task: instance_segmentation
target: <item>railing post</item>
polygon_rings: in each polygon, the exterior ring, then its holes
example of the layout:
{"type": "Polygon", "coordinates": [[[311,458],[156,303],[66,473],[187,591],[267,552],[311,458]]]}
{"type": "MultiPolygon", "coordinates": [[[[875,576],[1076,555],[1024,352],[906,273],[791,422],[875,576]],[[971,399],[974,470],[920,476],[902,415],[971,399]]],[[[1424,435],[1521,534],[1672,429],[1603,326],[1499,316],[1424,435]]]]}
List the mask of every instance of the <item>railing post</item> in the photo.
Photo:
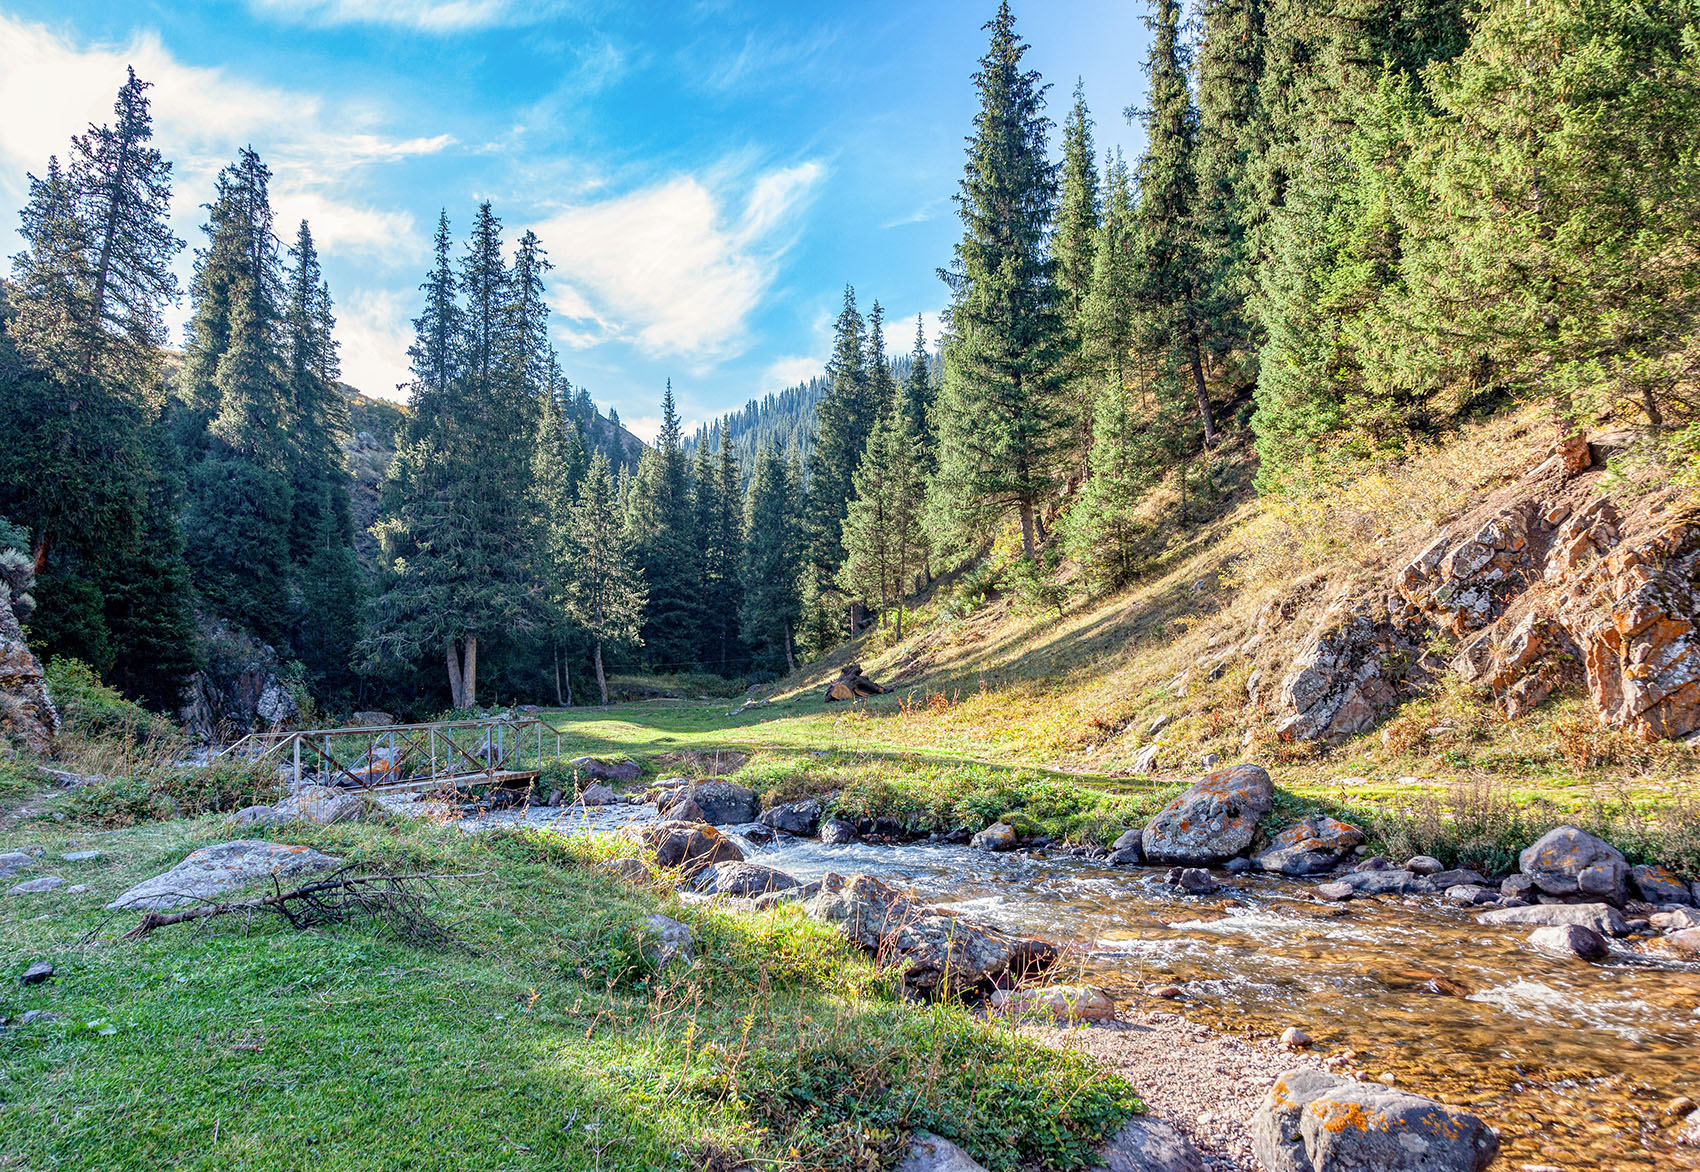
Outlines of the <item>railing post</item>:
{"type": "Polygon", "coordinates": [[[293,790],[298,791],[301,787],[301,737],[297,733],[293,738],[293,790]]]}

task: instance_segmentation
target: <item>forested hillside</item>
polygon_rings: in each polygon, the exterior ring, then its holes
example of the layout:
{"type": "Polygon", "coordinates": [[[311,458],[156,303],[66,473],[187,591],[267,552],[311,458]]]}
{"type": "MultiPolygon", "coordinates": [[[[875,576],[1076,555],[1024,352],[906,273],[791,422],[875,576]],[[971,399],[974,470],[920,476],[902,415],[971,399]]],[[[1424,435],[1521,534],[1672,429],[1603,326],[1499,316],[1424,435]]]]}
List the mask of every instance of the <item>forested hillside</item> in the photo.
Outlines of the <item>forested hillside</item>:
{"type": "Polygon", "coordinates": [[[601,701],[617,668],[767,679],[881,622],[898,635],[915,594],[992,552],[1020,597],[1057,611],[1120,591],[1233,499],[1252,447],[1257,492],[1275,510],[1328,496],[1497,412],[1533,410],[1558,439],[1606,426],[1631,430],[1622,465],[1691,489],[1700,479],[1700,23],[1691,0],[1373,3],[1347,14],[1283,0],[1207,0],[1189,24],[1177,0],[1154,0],[1144,84],[1128,79],[1125,114],[1146,132],[1141,158],[1099,153],[1082,91],[1067,101],[1033,71],[1007,3],[989,21],[957,202],[962,236],[941,271],[950,301],[943,334],[887,354],[884,339],[910,336],[862,291],[846,288],[823,376],[745,406],[686,440],[669,386],[655,389],[663,427],[647,448],[597,411],[551,340],[548,243],[485,204],[442,212],[417,298],[406,413],[350,398],[340,383],[335,309],[309,224],[274,224],[266,162],[248,149],[220,173],[196,249],[182,362],[167,362],[163,311],[175,301],[172,164],[153,148],[148,83],[130,75],[112,113],[30,177],[22,240],[0,302],[0,516],[36,574],[29,638],[44,656],[74,658],[156,709],[198,709],[237,729],[318,708],[391,707],[419,713],[499,701],[601,701]],[[290,692],[289,712],[259,712],[234,685],[256,673],[290,692]]]}

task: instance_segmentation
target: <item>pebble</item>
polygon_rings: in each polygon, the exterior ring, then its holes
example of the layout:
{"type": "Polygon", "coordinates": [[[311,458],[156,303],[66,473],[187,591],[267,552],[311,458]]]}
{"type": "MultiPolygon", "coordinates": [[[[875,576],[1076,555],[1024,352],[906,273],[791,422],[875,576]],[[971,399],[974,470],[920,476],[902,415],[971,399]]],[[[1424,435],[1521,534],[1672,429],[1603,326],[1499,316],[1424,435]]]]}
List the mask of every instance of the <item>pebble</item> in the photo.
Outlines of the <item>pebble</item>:
{"type": "Polygon", "coordinates": [[[1687,1096],[1680,1096],[1668,1102],[1664,1109],[1664,1115],[1669,1116],[1685,1116],[1695,1109],[1695,1102],[1687,1096]]]}
{"type": "Polygon", "coordinates": [[[1282,1046],[1294,1050],[1310,1047],[1313,1043],[1310,1035],[1298,1027],[1287,1027],[1280,1036],[1279,1041],[1282,1046]]]}
{"type": "Polygon", "coordinates": [[[39,984],[51,979],[55,975],[56,969],[52,963],[45,961],[36,961],[29,966],[21,978],[21,983],[28,985],[39,984]]]}
{"type": "Polygon", "coordinates": [[[68,862],[86,862],[97,861],[103,857],[102,852],[98,850],[79,850],[64,853],[60,855],[61,860],[68,862]]]}
{"type": "Polygon", "coordinates": [[[1355,892],[1354,888],[1349,884],[1344,882],[1330,882],[1318,885],[1314,890],[1314,894],[1320,899],[1327,901],[1343,901],[1351,899],[1355,892]]]}
{"type": "Polygon", "coordinates": [[[1391,1072],[1384,1072],[1376,1076],[1376,1080],[1386,1085],[1391,1086],[1397,1082],[1395,1074],[1391,1072]]]}
{"type": "Polygon", "coordinates": [[[1178,986],[1170,985],[1150,986],[1147,991],[1150,996],[1165,999],[1179,999],[1183,997],[1183,992],[1178,986]]]}

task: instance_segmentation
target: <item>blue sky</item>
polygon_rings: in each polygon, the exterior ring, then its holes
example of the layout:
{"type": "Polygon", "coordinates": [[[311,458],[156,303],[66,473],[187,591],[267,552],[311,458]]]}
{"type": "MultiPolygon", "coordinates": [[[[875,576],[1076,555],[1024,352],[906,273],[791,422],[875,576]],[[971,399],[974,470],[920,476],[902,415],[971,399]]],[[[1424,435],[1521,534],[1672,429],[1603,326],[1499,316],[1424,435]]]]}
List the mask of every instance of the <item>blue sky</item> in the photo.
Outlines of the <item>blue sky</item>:
{"type": "MultiPolygon", "coordinates": [[[[397,398],[432,229],[443,206],[460,236],[479,200],[491,199],[511,238],[535,228],[552,259],[553,333],[569,378],[648,438],[664,380],[671,377],[689,425],[820,370],[844,283],[887,307],[890,343],[907,351],[918,312],[933,326],[946,295],[936,275],[959,231],[952,202],[974,106],[971,80],[994,1],[615,4],[542,0],[249,0],[245,3],[0,0],[0,220],[15,226],[26,178],[91,119],[106,120],[126,62],[152,82],[158,144],[177,165],[175,221],[192,248],[215,171],[250,141],[272,167],[280,234],[289,238],[302,215],[312,222],[338,309],[346,379],[368,392],[397,398]]],[[[1051,114],[1063,117],[1077,76],[1083,77],[1099,144],[1136,156],[1141,136],[1120,114],[1144,93],[1145,4],[1104,0],[1028,0],[1015,6],[1032,64],[1052,83],[1051,114]]],[[[172,313],[175,344],[187,305],[172,313]]]]}

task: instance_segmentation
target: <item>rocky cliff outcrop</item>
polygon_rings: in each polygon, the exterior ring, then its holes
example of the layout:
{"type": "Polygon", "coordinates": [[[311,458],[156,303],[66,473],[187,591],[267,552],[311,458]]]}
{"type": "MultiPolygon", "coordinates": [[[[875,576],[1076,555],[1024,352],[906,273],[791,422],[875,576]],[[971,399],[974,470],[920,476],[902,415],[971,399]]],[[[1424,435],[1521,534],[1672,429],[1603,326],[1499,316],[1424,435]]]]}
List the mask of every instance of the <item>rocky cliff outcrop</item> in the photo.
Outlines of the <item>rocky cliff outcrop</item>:
{"type": "Polygon", "coordinates": [[[185,730],[205,742],[231,739],[283,725],[299,713],[294,695],[282,677],[283,661],[272,647],[218,621],[202,631],[206,654],[205,665],[189,679],[179,717],[185,730]]]}
{"type": "Polygon", "coordinates": [[[1277,700],[1277,731],[1284,739],[1337,741],[1363,731],[1446,668],[1489,689],[1506,716],[1522,717],[1568,680],[1585,683],[1603,723],[1649,740],[1688,735],[1700,729],[1700,521],[1680,515],[1662,500],[1619,503],[1604,493],[1603,476],[1570,445],[1453,523],[1403,566],[1384,593],[1367,604],[1342,595],[1316,624],[1284,677],[1277,700]],[[1433,649],[1449,642],[1453,651],[1443,660],[1433,649]]]}
{"type": "Polygon", "coordinates": [[[15,549],[0,550],[0,748],[45,754],[50,748],[59,726],[58,714],[47,691],[42,665],[26,642],[21,624],[34,605],[28,592],[34,578],[27,557],[15,549]]]}

